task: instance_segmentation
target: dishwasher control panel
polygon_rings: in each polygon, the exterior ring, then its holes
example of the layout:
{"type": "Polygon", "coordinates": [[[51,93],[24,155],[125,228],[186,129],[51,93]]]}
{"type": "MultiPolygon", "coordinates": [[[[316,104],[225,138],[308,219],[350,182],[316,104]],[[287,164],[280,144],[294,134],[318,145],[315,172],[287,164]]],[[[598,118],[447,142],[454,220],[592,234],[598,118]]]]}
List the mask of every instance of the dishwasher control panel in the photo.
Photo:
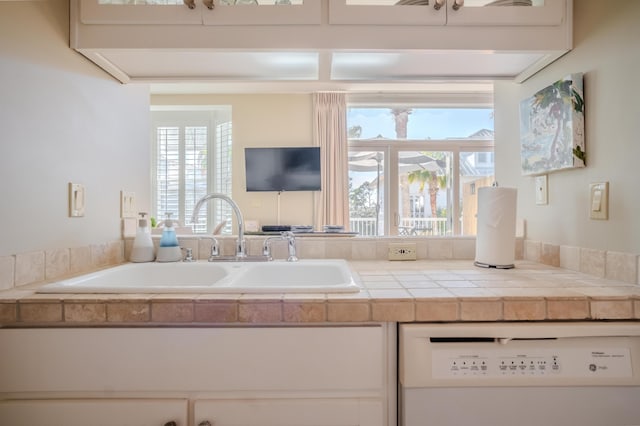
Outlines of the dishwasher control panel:
{"type": "Polygon", "coordinates": [[[632,377],[632,366],[629,348],[527,348],[513,349],[498,346],[494,349],[474,349],[472,345],[465,345],[459,349],[445,349],[433,348],[431,354],[432,377],[436,379],[453,378],[473,379],[478,378],[540,377],[587,378],[613,378],[632,377]]]}
{"type": "Polygon", "coordinates": [[[408,323],[399,325],[399,383],[405,388],[440,387],[454,387],[547,386],[551,387],[572,386],[613,386],[617,385],[640,386],[640,322],[634,321],[610,323],[592,321],[571,323],[512,323],[434,324],[408,323]]]}

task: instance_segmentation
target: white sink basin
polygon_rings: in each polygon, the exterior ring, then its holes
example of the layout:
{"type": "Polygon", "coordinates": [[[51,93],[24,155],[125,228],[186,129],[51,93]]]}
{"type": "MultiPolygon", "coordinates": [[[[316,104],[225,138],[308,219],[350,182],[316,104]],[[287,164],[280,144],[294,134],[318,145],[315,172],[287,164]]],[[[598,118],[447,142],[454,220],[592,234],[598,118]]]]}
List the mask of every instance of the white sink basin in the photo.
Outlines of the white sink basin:
{"type": "Polygon", "coordinates": [[[343,260],[301,260],[297,262],[276,261],[259,263],[247,262],[201,262],[185,263],[181,262],[128,264],[58,282],[47,284],[38,289],[37,293],[276,293],[311,293],[357,292],[361,289],[353,280],[347,262],[343,260]]]}
{"type": "Polygon", "coordinates": [[[220,289],[227,288],[239,293],[272,292],[286,293],[291,292],[299,293],[304,292],[324,293],[345,292],[357,292],[361,289],[353,280],[347,262],[343,260],[300,260],[296,262],[277,261],[252,264],[241,270],[231,279],[221,281],[214,286],[220,289]]]}
{"type": "Polygon", "coordinates": [[[213,286],[217,282],[229,275],[230,270],[229,266],[221,263],[198,262],[190,263],[176,262],[174,263],[153,263],[127,264],[70,279],[45,285],[36,291],[40,293],[148,293],[152,292],[163,293],[181,293],[193,291],[202,291],[213,286]]]}

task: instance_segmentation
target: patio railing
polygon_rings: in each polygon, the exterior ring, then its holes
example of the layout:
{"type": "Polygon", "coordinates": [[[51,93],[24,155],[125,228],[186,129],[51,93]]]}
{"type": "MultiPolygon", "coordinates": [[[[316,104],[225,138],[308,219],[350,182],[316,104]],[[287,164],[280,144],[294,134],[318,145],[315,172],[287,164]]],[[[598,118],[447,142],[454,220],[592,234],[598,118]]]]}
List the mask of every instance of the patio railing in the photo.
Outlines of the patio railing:
{"type": "MultiPolygon", "coordinates": [[[[429,236],[444,236],[450,233],[447,228],[447,218],[402,218],[398,227],[398,234],[401,236],[418,236],[422,235],[429,236]]],[[[376,231],[376,222],[374,218],[350,218],[350,231],[359,233],[362,236],[375,236],[379,234],[376,231]]],[[[379,227],[383,227],[382,222],[379,227]]]]}

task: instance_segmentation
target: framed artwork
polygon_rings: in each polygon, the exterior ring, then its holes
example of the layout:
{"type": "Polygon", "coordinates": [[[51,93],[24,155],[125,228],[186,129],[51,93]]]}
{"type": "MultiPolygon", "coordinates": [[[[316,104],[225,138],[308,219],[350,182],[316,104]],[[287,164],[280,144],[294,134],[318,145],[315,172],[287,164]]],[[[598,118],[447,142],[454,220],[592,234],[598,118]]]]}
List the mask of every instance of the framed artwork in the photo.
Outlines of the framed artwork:
{"type": "Polygon", "coordinates": [[[585,167],[586,161],[584,130],[584,111],[585,107],[583,93],[583,73],[575,73],[551,84],[520,103],[520,137],[522,174],[527,175],[537,175],[565,169],[585,167]]]}

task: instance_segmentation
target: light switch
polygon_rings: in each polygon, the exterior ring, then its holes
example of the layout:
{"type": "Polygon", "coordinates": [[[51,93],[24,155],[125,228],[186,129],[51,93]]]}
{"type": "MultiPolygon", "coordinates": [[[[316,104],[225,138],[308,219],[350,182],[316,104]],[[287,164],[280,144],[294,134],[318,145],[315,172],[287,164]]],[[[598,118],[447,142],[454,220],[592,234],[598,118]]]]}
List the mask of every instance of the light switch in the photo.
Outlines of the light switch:
{"type": "Polygon", "coordinates": [[[83,217],[85,212],[85,189],[83,185],[79,184],[70,183],[68,184],[69,194],[69,217],[83,217]]]}
{"type": "Polygon", "coordinates": [[[136,201],[135,192],[131,192],[122,190],[120,192],[120,202],[121,218],[137,218],[136,205],[136,201]]]}
{"type": "Polygon", "coordinates": [[[548,192],[547,175],[543,175],[535,177],[535,197],[537,205],[544,205],[548,204],[548,192]]]}
{"type": "Polygon", "coordinates": [[[601,183],[590,184],[590,219],[604,220],[608,220],[608,182],[601,183]]]}

